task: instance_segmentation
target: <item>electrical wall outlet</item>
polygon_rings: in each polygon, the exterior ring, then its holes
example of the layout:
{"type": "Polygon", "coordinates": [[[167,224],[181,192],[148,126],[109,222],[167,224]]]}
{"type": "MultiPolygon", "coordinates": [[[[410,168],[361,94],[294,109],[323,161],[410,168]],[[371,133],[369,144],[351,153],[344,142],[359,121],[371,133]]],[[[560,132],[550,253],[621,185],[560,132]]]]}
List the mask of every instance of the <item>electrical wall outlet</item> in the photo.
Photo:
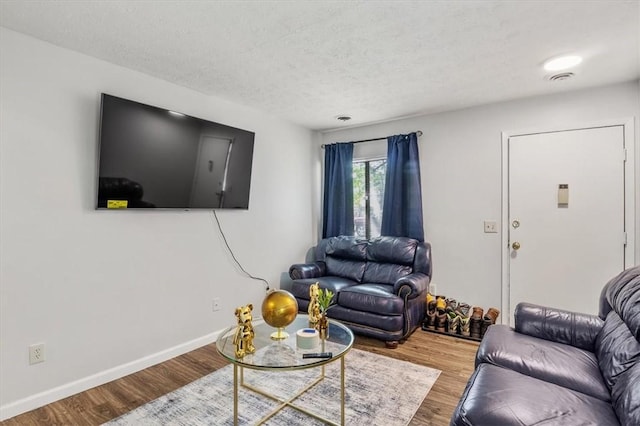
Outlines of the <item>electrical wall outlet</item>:
{"type": "Polygon", "coordinates": [[[435,295],[437,294],[436,289],[436,284],[434,283],[430,283],[428,287],[428,290],[431,295],[435,295]]]}
{"type": "Polygon", "coordinates": [[[495,221],[484,220],[484,233],[496,233],[498,232],[497,227],[497,222],[495,221]]]}
{"type": "Polygon", "coordinates": [[[29,364],[31,365],[43,362],[45,361],[45,343],[40,343],[38,344],[34,344],[29,346],[29,364]]]}
{"type": "Polygon", "coordinates": [[[221,303],[220,298],[214,298],[212,302],[212,309],[215,313],[215,311],[219,311],[221,308],[221,303]]]}

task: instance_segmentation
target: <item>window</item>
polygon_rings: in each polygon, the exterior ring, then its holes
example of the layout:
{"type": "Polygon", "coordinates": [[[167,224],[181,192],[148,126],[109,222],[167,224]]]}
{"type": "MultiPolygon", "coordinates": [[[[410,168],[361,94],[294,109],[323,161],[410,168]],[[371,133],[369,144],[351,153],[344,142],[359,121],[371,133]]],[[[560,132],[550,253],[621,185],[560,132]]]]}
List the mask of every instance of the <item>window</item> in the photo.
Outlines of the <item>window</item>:
{"type": "Polygon", "coordinates": [[[359,161],[353,161],[354,210],[354,235],[358,237],[369,239],[374,237],[380,236],[386,169],[386,159],[381,160],[359,161]]]}

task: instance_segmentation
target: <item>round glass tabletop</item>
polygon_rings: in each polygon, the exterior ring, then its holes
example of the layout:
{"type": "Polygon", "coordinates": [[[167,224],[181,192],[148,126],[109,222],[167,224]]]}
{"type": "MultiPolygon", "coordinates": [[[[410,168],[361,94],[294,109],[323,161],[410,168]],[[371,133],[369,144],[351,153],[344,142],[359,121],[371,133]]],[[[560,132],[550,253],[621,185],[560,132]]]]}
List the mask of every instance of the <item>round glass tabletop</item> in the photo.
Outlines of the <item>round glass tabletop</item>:
{"type": "Polygon", "coordinates": [[[354,336],[350,329],[337,321],[329,320],[328,338],[320,340],[320,344],[314,349],[302,349],[297,347],[296,334],[298,330],[309,327],[308,316],[300,313],[295,320],[284,330],[290,335],[286,338],[281,340],[274,340],[269,337],[276,329],[268,325],[261,319],[254,320],[253,324],[255,335],[253,343],[256,349],[255,353],[246,355],[241,358],[236,358],[233,340],[236,328],[235,326],[225,330],[217,339],[216,344],[218,352],[232,363],[245,367],[255,369],[302,369],[322,365],[330,362],[345,355],[352,347],[354,340],[354,336]],[[332,352],[332,358],[303,358],[303,353],[332,352]]]}

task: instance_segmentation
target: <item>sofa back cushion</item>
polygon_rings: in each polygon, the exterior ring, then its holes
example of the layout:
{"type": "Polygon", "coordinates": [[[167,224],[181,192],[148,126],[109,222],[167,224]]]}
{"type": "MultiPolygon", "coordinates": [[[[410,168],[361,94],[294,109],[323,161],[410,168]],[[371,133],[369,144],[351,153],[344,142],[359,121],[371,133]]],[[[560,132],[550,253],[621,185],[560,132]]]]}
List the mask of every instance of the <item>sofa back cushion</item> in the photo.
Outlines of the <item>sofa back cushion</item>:
{"type": "Polygon", "coordinates": [[[325,249],[327,255],[343,259],[362,261],[366,261],[366,255],[368,242],[365,240],[361,240],[351,236],[340,236],[330,238],[325,249]]]}
{"type": "Polygon", "coordinates": [[[606,316],[604,325],[596,339],[595,350],[601,372],[606,384],[611,391],[611,397],[615,411],[622,424],[640,425],[640,271],[640,267],[634,267],[624,271],[607,283],[602,292],[600,302],[600,316],[606,316]]]}
{"type": "Polygon", "coordinates": [[[370,283],[377,283],[393,285],[399,279],[412,273],[412,266],[401,265],[389,263],[367,262],[364,272],[363,282],[370,283]]]}
{"type": "Polygon", "coordinates": [[[363,281],[369,283],[393,284],[400,278],[413,272],[413,267],[418,241],[413,239],[402,237],[379,237],[370,241],[366,253],[367,263],[365,268],[363,281]]]}
{"type": "Polygon", "coordinates": [[[607,316],[603,327],[596,338],[595,347],[595,352],[602,375],[608,388],[612,390],[620,376],[632,367],[636,363],[640,360],[640,344],[631,333],[626,325],[615,311],[611,311],[607,316]]]}
{"type": "Polygon", "coordinates": [[[399,279],[412,273],[421,272],[431,277],[430,244],[405,237],[379,237],[370,241],[362,240],[352,236],[338,236],[321,240],[316,248],[316,261],[326,262],[326,275],[343,277],[359,283],[379,283],[393,285],[399,279]]]}
{"type": "Polygon", "coordinates": [[[398,264],[412,267],[414,262],[415,254],[418,241],[413,239],[402,237],[380,237],[370,241],[366,251],[366,259],[373,262],[384,263],[398,264]]]}
{"type": "Polygon", "coordinates": [[[613,278],[606,284],[601,293],[599,314],[602,319],[606,318],[610,311],[615,311],[620,316],[636,339],[640,342],[640,266],[627,269],[613,278]]]}
{"type": "Polygon", "coordinates": [[[640,362],[636,362],[633,366],[620,375],[615,385],[612,390],[611,397],[615,411],[622,425],[640,425],[640,362]]]}
{"type": "Polygon", "coordinates": [[[327,256],[325,261],[326,265],[327,276],[335,276],[349,279],[359,283],[363,282],[363,278],[365,267],[365,262],[338,258],[339,257],[327,256]]]}
{"type": "Polygon", "coordinates": [[[347,278],[359,283],[363,280],[366,258],[366,254],[368,242],[365,240],[359,240],[354,237],[348,236],[341,236],[329,238],[324,247],[325,255],[325,260],[327,271],[327,275],[347,278]]]}

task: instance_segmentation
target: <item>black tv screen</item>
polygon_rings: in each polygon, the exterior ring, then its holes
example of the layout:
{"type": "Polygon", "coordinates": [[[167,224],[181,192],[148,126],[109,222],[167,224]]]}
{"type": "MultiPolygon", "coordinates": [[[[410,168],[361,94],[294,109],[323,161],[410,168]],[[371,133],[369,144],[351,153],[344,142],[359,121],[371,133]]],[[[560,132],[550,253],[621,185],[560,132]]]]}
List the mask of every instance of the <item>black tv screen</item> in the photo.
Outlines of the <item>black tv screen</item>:
{"type": "Polygon", "coordinates": [[[148,208],[171,209],[248,209],[249,201],[254,140],[255,133],[106,94],[102,94],[101,105],[97,209],[139,209],[148,208]]]}

